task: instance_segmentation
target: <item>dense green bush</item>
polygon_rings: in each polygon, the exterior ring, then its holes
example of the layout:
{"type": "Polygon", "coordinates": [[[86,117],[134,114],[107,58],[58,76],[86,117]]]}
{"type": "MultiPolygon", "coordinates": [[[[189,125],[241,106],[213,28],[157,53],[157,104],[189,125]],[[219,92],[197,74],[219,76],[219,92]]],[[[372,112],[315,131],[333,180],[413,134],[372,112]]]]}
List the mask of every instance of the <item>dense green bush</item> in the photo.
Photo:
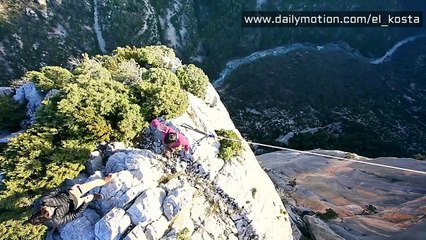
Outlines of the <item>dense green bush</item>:
{"type": "Polygon", "coordinates": [[[131,60],[124,62],[119,63],[117,69],[114,71],[112,71],[112,77],[114,81],[117,81],[129,86],[135,85],[140,83],[142,80],[142,75],[144,71],[146,71],[147,70],[142,68],[134,61],[136,60],[132,59],[131,60]]]}
{"type": "MultiPolygon", "coordinates": [[[[40,226],[22,225],[23,220],[29,216],[29,205],[46,190],[61,185],[65,179],[73,178],[81,172],[90,152],[98,142],[119,141],[131,142],[149,125],[146,120],[163,115],[169,118],[174,118],[185,112],[188,106],[188,98],[175,74],[169,70],[170,62],[163,62],[163,58],[175,58],[174,51],[161,45],[143,48],[119,48],[110,56],[99,56],[92,58],[85,54],[72,71],[57,67],[45,67],[40,70],[27,73],[22,80],[35,82],[38,89],[44,92],[53,89],[59,90],[57,94],[44,101],[37,112],[35,125],[10,141],[7,145],[1,145],[0,167],[4,180],[0,187],[0,232],[8,239],[21,239],[29,236],[33,239],[41,239],[46,228],[40,226]],[[142,67],[146,64],[150,65],[148,70],[142,67]]],[[[0,105],[9,106],[0,108],[1,116],[9,116],[18,111],[18,106],[10,109],[10,99],[0,99],[0,105]]],[[[1,121],[14,122],[0,118],[1,121]]]]}
{"type": "Polygon", "coordinates": [[[23,78],[25,81],[29,81],[34,82],[39,90],[46,92],[52,89],[59,89],[65,86],[72,78],[72,74],[68,70],[61,67],[53,66],[47,66],[38,71],[31,71],[25,74],[23,78]]]}
{"type": "Polygon", "coordinates": [[[217,135],[223,137],[237,140],[238,141],[233,141],[225,139],[221,139],[220,142],[220,147],[218,157],[223,159],[226,160],[230,160],[235,157],[243,155],[242,154],[242,149],[243,151],[242,143],[239,141],[240,139],[236,133],[231,130],[226,130],[222,129],[217,131],[216,132],[217,135]]]}
{"type": "Polygon", "coordinates": [[[23,225],[23,222],[27,219],[23,218],[17,219],[19,220],[14,220],[0,221],[0,239],[15,240],[31,239],[32,240],[41,240],[45,239],[44,235],[47,228],[42,225],[33,226],[35,225],[23,225]]]}
{"type": "Polygon", "coordinates": [[[426,156],[420,153],[414,155],[414,159],[423,161],[426,160],[426,156]]]}
{"type": "Polygon", "coordinates": [[[117,59],[118,62],[123,62],[127,60],[133,59],[142,67],[148,66],[153,67],[165,68],[170,69],[171,66],[169,62],[164,59],[173,59],[176,57],[174,51],[166,46],[162,45],[157,46],[148,46],[143,48],[129,47],[129,46],[122,48],[120,47],[113,51],[113,57],[117,59]]]}
{"type": "Polygon", "coordinates": [[[20,122],[26,118],[25,107],[26,106],[21,105],[13,100],[11,96],[2,96],[4,97],[0,97],[0,131],[4,131],[15,132],[19,130],[20,128],[20,122]]]}
{"type": "Polygon", "coordinates": [[[137,96],[139,103],[142,107],[145,117],[152,118],[158,116],[164,116],[168,118],[173,118],[183,114],[188,109],[188,96],[180,87],[179,81],[176,76],[170,71],[166,69],[156,68],[151,68],[143,75],[143,82],[135,87],[133,91],[135,96],[137,96]]]}
{"type": "Polygon", "coordinates": [[[41,194],[43,190],[56,187],[66,179],[74,178],[83,168],[84,162],[86,161],[91,149],[82,145],[77,145],[64,140],[60,141],[60,137],[57,130],[53,128],[38,127],[34,127],[11,139],[7,147],[0,158],[0,168],[5,179],[2,192],[0,196],[1,208],[12,210],[17,208],[21,208],[30,205],[35,197],[41,194]],[[13,201],[2,202],[12,196],[13,201]]]}
{"type": "Polygon", "coordinates": [[[203,72],[203,70],[199,68],[192,64],[188,65],[186,65],[182,66],[177,69],[176,74],[179,80],[182,87],[182,88],[198,97],[203,98],[205,97],[209,80],[208,79],[207,75],[203,72]]]}
{"type": "Polygon", "coordinates": [[[86,59],[75,71],[75,82],[64,87],[61,96],[52,98],[47,101],[38,114],[37,122],[41,125],[55,127],[59,129],[62,134],[70,138],[85,142],[120,141],[130,141],[147,125],[144,123],[140,107],[132,101],[129,90],[124,84],[112,80],[109,71],[101,66],[101,64],[93,60],[86,59]]]}

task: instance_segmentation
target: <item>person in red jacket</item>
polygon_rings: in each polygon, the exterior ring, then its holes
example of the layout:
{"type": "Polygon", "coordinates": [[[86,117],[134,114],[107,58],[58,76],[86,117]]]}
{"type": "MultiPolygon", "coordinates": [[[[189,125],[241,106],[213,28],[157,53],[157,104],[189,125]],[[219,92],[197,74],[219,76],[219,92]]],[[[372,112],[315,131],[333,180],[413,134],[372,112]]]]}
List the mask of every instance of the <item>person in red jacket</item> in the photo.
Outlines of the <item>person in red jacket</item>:
{"type": "Polygon", "coordinates": [[[165,146],[165,151],[163,155],[164,156],[169,159],[171,158],[174,151],[178,151],[181,150],[185,153],[189,153],[189,152],[191,148],[188,140],[184,135],[165,125],[161,123],[158,119],[154,119],[150,124],[151,129],[155,130],[159,130],[161,133],[161,137],[162,141],[165,146]]]}

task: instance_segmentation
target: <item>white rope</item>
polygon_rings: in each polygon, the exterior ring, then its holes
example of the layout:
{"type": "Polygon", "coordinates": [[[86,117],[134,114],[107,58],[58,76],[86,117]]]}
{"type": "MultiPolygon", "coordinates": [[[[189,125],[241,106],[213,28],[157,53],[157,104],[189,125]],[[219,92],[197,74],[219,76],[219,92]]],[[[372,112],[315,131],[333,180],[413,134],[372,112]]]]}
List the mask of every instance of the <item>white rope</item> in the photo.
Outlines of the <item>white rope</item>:
{"type": "MultiPolygon", "coordinates": [[[[423,174],[426,175],[426,171],[422,171],[404,168],[386,165],[375,163],[357,160],[351,159],[335,156],[317,153],[306,151],[297,150],[289,148],[282,147],[259,143],[248,141],[246,141],[248,144],[272,148],[282,150],[300,153],[310,155],[323,157],[353,162],[370,165],[386,168],[394,169],[397,170],[410,172],[419,174],[423,174]]],[[[220,136],[217,136],[218,139],[222,139],[239,142],[243,141],[238,139],[233,139],[220,136]]],[[[368,158],[366,158],[370,160],[372,159],[368,158]]]]}

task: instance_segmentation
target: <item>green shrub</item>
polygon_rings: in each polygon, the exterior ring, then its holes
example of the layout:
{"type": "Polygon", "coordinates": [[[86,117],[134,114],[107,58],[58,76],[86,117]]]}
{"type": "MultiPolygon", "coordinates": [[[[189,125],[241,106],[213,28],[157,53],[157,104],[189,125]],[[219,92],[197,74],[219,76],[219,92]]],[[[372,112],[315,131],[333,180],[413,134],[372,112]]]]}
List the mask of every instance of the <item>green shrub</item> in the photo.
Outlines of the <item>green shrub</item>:
{"type": "Polygon", "coordinates": [[[49,126],[58,128],[62,134],[71,139],[77,139],[83,142],[122,141],[130,141],[147,125],[143,121],[141,110],[139,106],[132,101],[129,90],[124,84],[111,80],[111,74],[96,61],[86,59],[81,66],[76,69],[76,82],[64,87],[61,96],[50,98],[42,107],[37,116],[37,123],[45,126],[49,126]]]}
{"type": "Polygon", "coordinates": [[[42,225],[38,225],[34,226],[29,224],[23,225],[23,223],[26,219],[26,217],[16,220],[9,220],[0,222],[0,239],[15,240],[29,239],[36,240],[41,240],[45,239],[45,233],[48,228],[42,225]]]}
{"type": "Polygon", "coordinates": [[[142,81],[142,75],[144,71],[135,61],[136,60],[132,59],[131,60],[124,62],[119,63],[117,68],[116,70],[112,72],[112,77],[114,81],[117,81],[130,86],[138,84],[142,81]]]}
{"type": "Polygon", "coordinates": [[[192,64],[188,65],[186,65],[182,66],[177,69],[176,74],[180,82],[182,88],[198,97],[203,98],[205,97],[209,80],[207,76],[203,71],[203,70],[199,68],[192,64]]]}
{"type": "Polygon", "coordinates": [[[337,217],[338,215],[333,209],[329,208],[327,208],[325,213],[317,212],[316,215],[323,220],[327,220],[332,219],[337,217]]]}
{"type": "MultiPolygon", "coordinates": [[[[175,74],[169,70],[171,63],[163,63],[163,58],[175,58],[173,50],[162,45],[143,48],[118,48],[112,56],[101,56],[91,59],[85,54],[72,72],[59,67],[45,67],[40,70],[27,73],[21,80],[33,81],[39,89],[45,92],[53,88],[58,89],[59,93],[44,101],[37,112],[35,125],[10,141],[7,145],[1,145],[0,168],[4,178],[3,183],[0,187],[0,229],[2,236],[8,239],[21,239],[29,236],[33,239],[42,239],[46,228],[41,226],[22,225],[23,220],[29,217],[28,206],[38,197],[47,190],[61,185],[65,179],[72,179],[81,172],[90,152],[94,149],[95,143],[106,141],[132,141],[149,123],[143,120],[162,115],[172,119],[185,112],[188,106],[188,95],[181,89],[179,80],[175,74]],[[145,63],[153,66],[148,70],[141,68],[145,63]]],[[[18,107],[11,109],[9,99],[0,99],[0,109],[1,117],[10,116],[18,111],[18,107]]],[[[12,122],[3,118],[0,121],[12,122]]]]}
{"type": "Polygon", "coordinates": [[[175,59],[175,54],[172,48],[162,45],[156,46],[149,46],[142,48],[130,47],[128,46],[123,48],[119,47],[113,51],[113,55],[117,60],[119,62],[123,62],[127,60],[134,59],[142,68],[146,65],[153,67],[166,68],[170,69],[170,64],[163,59],[175,59]]]}
{"type": "Polygon", "coordinates": [[[42,68],[39,72],[37,71],[31,71],[25,74],[26,75],[22,78],[26,81],[30,81],[36,84],[37,88],[42,92],[46,92],[52,89],[60,89],[64,87],[72,78],[72,74],[68,70],[61,67],[53,66],[47,66],[42,68]]]}
{"type": "Polygon", "coordinates": [[[420,153],[414,155],[414,159],[423,161],[426,160],[426,156],[420,153]]]}
{"type": "Polygon", "coordinates": [[[220,142],[220,147],[218,157],[223,159],[226,160],[230,160],[234,157],[241,156],[243,148],[240,139],[236,133],[231,130],[226,130],[222,129],[216,132],[217,135],[223,137],[237,140],[238,141],[233,141],[225,139],[222,139],[218,142],[220,142]]]}
{"type": "Polygon", "coordinates": [[[174,73],[166,69],[155,68],[151,68],[143,75],[143,82],[133,88],[133,93],[137,98],[139,103],[142,107],[144,114],[148,119],[159,116],[164,116],[168,118],[174,118],[185,113],[188,107],[188,95],[180,88],[179,81],[174,73]]]}
{"type": "Polygon", "coordinates": [[[2,96],[4,97],[0,97],[0,131],[4,131],[15,132],[19,130],[20,128],[20,122],[26,118],[25,106],[22,105],[14,101],[12,97],[10,96],[2,96]]]}
{"type": "Polygon", "coordinates": [[[34,127],[10,140],[0,159],[0,169],[4,174],[4,188],[1,192],[0,200],[16,195],[14,201],[10,201],[3,206],[10,209],[28,206],[34,199],[35,195],[40,194],[44,189],[56,187],[66,179],[74,178],[83,169],[84,163],[87,159],[91,149],[86,148],[82,145],[78,146],[73,146],[64,141],[57,141],[59,136],[57,130],[52,128],[34,127]]]}
{"type": "Polygon", "coordinates": [[[3,172],[4,180],[0,193],[0,212],[2,212],[0,219],[0,230],[3,236],[9,236],[4,239],[25,239],[25,236],[31,236],[31,239],[42,239],[46,227],[28,225],[22,226],[21,223],[29,217],[28,207],[33,203],[35,199],[47,190],[58,186],[66,179],[71,179],[77,176],[84,169],[84,164],[87,160],[91,149],[83,144],[79,145],[75,143],[63,140],[60,140],[61,137],[56,129],[41,127],[33,127],[16,137],[11,139],[3,153],[0,157],[0,171],[3,172]]]}
{"type": "Polygon", "coordinates": [[[176,237],[178,237],[175,239],[180,240],[190,240],[192,239],[190,233],[189,229],[187,228],[183,228],[182,230],[178,232],[176,237]]]}

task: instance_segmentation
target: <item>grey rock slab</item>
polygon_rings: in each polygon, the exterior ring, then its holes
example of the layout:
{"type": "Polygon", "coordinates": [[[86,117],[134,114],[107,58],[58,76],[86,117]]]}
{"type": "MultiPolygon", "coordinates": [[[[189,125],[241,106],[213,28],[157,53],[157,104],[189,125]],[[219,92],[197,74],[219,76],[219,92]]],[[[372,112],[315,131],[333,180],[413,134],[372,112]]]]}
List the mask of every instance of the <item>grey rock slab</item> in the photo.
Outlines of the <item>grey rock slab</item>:
{"type": "Polygon", "coordinates": [[[308,228],[312,238],[315,240],[331,240],[329,239],[338,240],[344,240],[344,238],[343,238],[338,235],[328,227],[328,225],[318,218],[312,216],[306,215],[304,219],[308,226],[308,228]]]}
{"type": "Polygon", "coordinates": [[[94,224],[101,218],[95,211],[91,209],[87,209],[83,214],[83,216],[67,224],[61,228],[60,233],[60,237],[64,240],[70,240],[74,239],[85,240],[93,240],[95,237],[94,224]]]}
{"type": "Polygon", "coordinates": [[[163,214],[162,207],[163,202],[166,195],[165,191],[161,188],[156,188],[152,189],[149,189],[142,193],[136,200],[133,204],[127,211],[131,218],[133,224],[142,224],[142,226],[146,226],[159,218],[163,214]]]}
{"type": "Polygon", "coordinates": [[[126,231],[131,224],[130,218],[123,209],[119,208],[114,208],[100,219],[95,225],[95,235],[97,239],[108,240],[117,240],[121,238],[121,237],[126,231]]]}

